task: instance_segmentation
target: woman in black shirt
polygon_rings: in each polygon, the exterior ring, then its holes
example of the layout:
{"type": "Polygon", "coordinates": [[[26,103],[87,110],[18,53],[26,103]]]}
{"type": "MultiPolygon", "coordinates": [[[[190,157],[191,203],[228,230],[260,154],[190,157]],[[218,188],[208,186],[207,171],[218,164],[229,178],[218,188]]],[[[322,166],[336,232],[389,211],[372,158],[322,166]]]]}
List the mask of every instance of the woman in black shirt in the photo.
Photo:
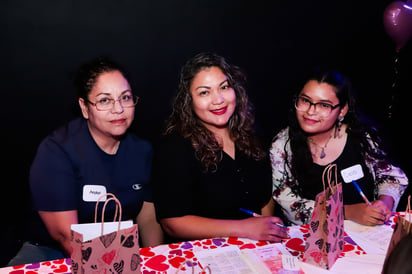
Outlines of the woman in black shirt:
{"type": "Polygon", "coordinates": [[[196,239],[225,236],[243,237],[258,240],[266,240],[278,242],[286,235],[285,229],[275,224],[282,224],[281,219],[273,216],[272,208],[267,205],[271,198],[271,167],[267,152],[263,149],[254,132],[254,118],[251,104],[248,99],[244,86],[245,76],[238,67],[228,64],[224,58],[212,53],[200,53],[186,62],[181,71],[179,89],[174,102],[173,111],[167,122],[165,133],[155,148],[153,167],[153,181],[155,204],[158,216],[163,227],[167,234],[176,239],[196,239]],[[251,210],[266,217],[251,217],[240,210],[240,208],[251,210]]]}

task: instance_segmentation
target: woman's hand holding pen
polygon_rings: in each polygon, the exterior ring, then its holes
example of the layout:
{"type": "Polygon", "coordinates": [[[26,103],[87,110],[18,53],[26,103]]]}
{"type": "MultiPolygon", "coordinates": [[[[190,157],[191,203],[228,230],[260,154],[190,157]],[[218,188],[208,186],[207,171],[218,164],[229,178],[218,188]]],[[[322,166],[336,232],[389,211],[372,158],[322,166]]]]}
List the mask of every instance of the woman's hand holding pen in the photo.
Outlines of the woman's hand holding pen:
{"type": "Polygon", "coordinates": [[[360,224],[369,226],[380,225],[384,224],[391,216],[391,211],[387,208],[386,204],[379,200],[375,200],[371,204],[361,203],[349,205],[345,205],[345,219],[351,220],[360,224]]]}
{"type": "MultiPolygon", "coordinates": [[[[388,203],[383,199],[379,199],[372,202],[373,207],[379,209],[384,217],[384,222],[388,221],[391,216],[392,212],[391,210],[392,206],[388,206],[388,203]]],[[[392,197],[389,198],[392,199],[392,197]]]]}
{"type": "Polygon", "coordinates": [[[283,223],[281,219],[277,217],[273,216],[261,216],[259,217],[253,217],[242,220],[243,229],[247,235],[246,237],[251,239],[275,242],[280,242],[284,238],[288,237],[287,230],[283,225],[283,223]]]}

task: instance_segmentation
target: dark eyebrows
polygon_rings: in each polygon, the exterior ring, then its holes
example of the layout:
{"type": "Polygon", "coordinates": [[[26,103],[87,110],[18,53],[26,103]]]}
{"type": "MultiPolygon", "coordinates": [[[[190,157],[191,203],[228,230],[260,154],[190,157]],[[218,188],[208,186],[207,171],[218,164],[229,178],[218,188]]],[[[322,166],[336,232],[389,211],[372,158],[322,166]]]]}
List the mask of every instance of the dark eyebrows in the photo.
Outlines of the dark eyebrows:
{"type": "Polygon", "coordinates": [[[221,82],[219,86],[221,86],[226,83],[229,84],[229,83],[228,79],[225,79],[225,80],[221,82]]]}
{"type": "Polygon", "coordinates": [[[198,88],[197,86],[195,90],[202,89],[202,88],[209,89],[211,88],[208,86],[199,86],[198,88]]]}
{"type": "Polygon", "coordinates": [[[129,92],[132,93],[132,90],[130,89],[126,89],[128,90],[125,90],[120,94],[124,94],[129,92]]]}
{"type": "MultiPolygon", "coordinates": [[[[212,87],[208,86],[199,86],[198,88],[197,86],[195,90],[201,89],[202,88],[209,89],[212,87]]],[[[229,83],[228,79],[226,79],[220,83],[219,86],[219,87],[227,83],[228,85],[229,83]]]]}
{"type": "MultiPolygon", "coordinates": [[[[326,100],[321,100],[315,103],[315,104],[320,103],[327,103],[333,105],[334,105],[333,102],[328,99],[324,99],[326,100]]],[[[313,103],[312,98],[304,94],[302,94],[297,97],[302,97],[312,102],[313,104],[314,102],[313,103]]]]}
{"type": "MultiPolygon", "coordinates": [[[[107,96],[111,96],[111,94],[107,92],[102,92],[100,93],[99,93],[95,96],[97,97],[103,95],[107,96]]],[[[131,93],[133,92],[129,89],[122,91],[121,94],[122,95],[129,92],[131,93]]]]}

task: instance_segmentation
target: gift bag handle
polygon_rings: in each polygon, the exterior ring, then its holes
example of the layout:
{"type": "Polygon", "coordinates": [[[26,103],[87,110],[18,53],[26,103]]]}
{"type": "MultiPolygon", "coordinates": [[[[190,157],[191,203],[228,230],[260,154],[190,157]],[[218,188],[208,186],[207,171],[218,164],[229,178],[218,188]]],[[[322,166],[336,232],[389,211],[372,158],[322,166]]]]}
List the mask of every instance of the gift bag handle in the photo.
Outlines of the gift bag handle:
{"type": "Polygon", "coordinates": [[[336,170],[337,168],[336,164],[329,164],[324,170],[322,176],[322,181],[324,190],[326,189],[325,186],[325,172],[327,176],[327,182],[330,189],[333,194],[333,190],[331,182],[333,169],[335,166],[335,186],[337,183],[337,174],[336,170]]]}
{"type": "MultiPolygon", "coordinates": [[[[105,201],[103,210],[102,215],[102,221],[103,223],[104,213],[105,207],[108,202],[108,201],[116,199],[116,205],[115,214],[113,220],[114,221],[116,221],[118,211],[120,205],[120,213],[121,211],[121,205],[114,194],[110,193],[106,193],[99,196],[96,202],[95,211],[95,217],[94,221],[96,224],[97,220],[97,218],[98,212],[97,214],[99,202],[105,197],[109,197],[110,198],[105,201]]],[[[121,214],[120,215],[121,217],[121,214]]]]}
{"type": "Polygon", "coordinates": [[[116,221],[117,215],[119,212],[118,225],[118,232],[120,229],[121,219],[122,213],[122,209],[120,201],[118,200],[114,194],[110,193],[107,193],[100,195],[96,202],[95,211],[95,224],[97,221],[97,217],[98,213],[97,213],[100,200],[105,197],[109,197],[104,203],[101,216],[101,225],[102,223],[101,229],[101,233],[103,236],[104,220],[105,212],[107,204],[111,201],[115,201],[116,205],[114,217],[113,222],[116,221]]]}

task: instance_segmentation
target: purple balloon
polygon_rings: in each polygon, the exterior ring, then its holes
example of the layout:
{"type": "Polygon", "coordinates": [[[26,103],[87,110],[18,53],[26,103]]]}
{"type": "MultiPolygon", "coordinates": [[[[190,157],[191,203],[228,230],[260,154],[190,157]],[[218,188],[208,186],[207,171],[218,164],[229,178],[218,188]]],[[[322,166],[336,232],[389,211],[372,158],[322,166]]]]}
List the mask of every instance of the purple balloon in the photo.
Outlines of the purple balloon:
{"type": "Polygon", "coordinates": [[[386,8],[383,15],[383,21],[385,29],[387,33],[392,39],[396,46],[396,50],[399,51],[408,41],[412,36],[412,0],[408,0],[407,2],[395,1],[389,4],[386,8]]]}

